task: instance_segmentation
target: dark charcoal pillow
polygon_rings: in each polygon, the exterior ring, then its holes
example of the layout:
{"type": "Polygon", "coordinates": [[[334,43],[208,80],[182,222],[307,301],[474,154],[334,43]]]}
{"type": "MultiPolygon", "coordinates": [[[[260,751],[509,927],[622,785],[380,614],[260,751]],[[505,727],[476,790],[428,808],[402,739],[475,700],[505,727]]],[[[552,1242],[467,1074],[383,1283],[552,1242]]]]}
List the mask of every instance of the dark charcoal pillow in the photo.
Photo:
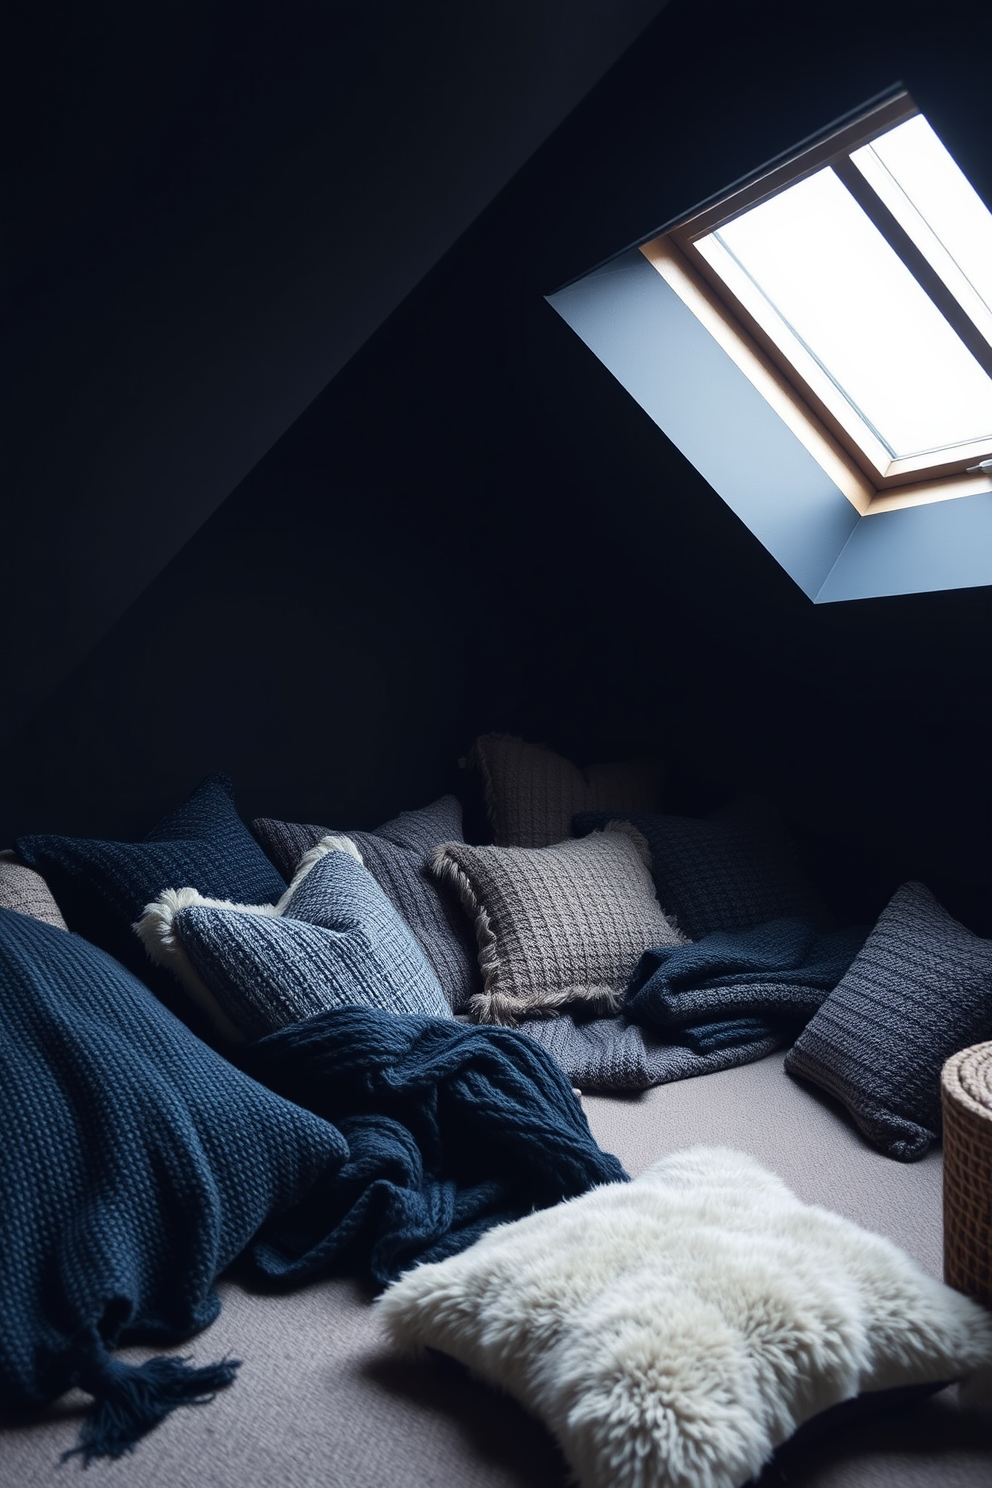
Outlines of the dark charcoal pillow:
{"type": "MultiPolygon", "coordinates": [[[[474,934],[456,898],[430,875],[427,865],[434,850],[442,843],[463,840],[461,805],[455,796],[449,794],[423,808],[403,813],[373,831],[347,831],[348,837],[356,844],[365,865],[419,940],[454,1012],[460,1011],[482,987],[474,934]]],[[[292,878],[304,854],[335,828],[260,818],[253,821],[252,830],[287,879],[292,878]]]]}
{"type": "Polygon", "coordinates": [[[350,847],[349,839],[328,837],[306,855],[290,888],[275,908],[207,900],[190,889],[168,890],[148,908],[134,927],[154,962],[169,966],[226,1038],[254,1039],[330,1008],[359,1005],[395,1012],[451,1017],[449,1005],[417,939],[350,847]]]}
{"type": "Polygon", "coordinates": [[[0,1400],[5,1411],[42,1407],[76,1383],[102,1403],[84,1425],[83,1445],[117,1456],[174,1404],[204,1396],[234,1374],[231,1365],[190,1371],[175,1359],[137,1369],[109,1360],[107,1351],[132,1341],[175,1343],[208,1325],[220,1310],[214,1279],[249,1245],[267,1218],[285,1212],[322,1180],[332,1181],[349,1153],[338,1128],[257,1083],[199,1040],[120,964],[82,938],[10,911],[0,910],[0,1186],[3,1200],[0,1258],[0,1400]]]}
{"type": "Polygon", "coordinates": [[[945,1060],[958,1050],[992,1036],[992,941],[978,937],[951,917],[922,883],[907,883],[896,891],[853,963],[786,1056],[786,1070],[809,1080],[842,1101],[869,1142],[885,1155],[907,1161],[922,1157],[941,1130],[940,1072],[945,1060]]]}
{"type": "Polygon", "coordinates": [[[571,834],[571,819],[577,812],[607,810],[615,816],[634,811],[654,811],[660,806],[663,769],[656,757],[644,756],[581,768],[548,747],[508,735],[488,734],[477,737],[464,763],[481,775],[487,812],[495,846],[541,848],[562,841],[571,834]]]}
{"type": "MultiPolygon", "coordinates": [[[[662,908],[691,940],[697,940],[717,930],[745,930],[774,919],[801,915],[825,924],[829,916],[815,889],[805,878],[772,806],[751,797],[730,809],[704,818],[635,813],[619,818],[633,823],[646,839],[651,851],[653,879],[662,908]]],[[[614,819],[609,813],[577,813],[572,828],[580,837],[614,819]]]]}
{"type": "MultiPolygon", "coordinates": [[[[222,773],[208,776],[191,795],[138,843],[118,842],[46,834],[21,836],[15,844],[22,859],[43,874],[71,930],[77,931],[107,951],[144,979],[153,969],[130,927],[145,907],[165,889],[190,884],[203,895],[252,903],[275,902],[287,887],[236,811],[231,780],[222,773]]],[[[170,979],[161,978],[152,985],[171,991],[170,979]]]]}

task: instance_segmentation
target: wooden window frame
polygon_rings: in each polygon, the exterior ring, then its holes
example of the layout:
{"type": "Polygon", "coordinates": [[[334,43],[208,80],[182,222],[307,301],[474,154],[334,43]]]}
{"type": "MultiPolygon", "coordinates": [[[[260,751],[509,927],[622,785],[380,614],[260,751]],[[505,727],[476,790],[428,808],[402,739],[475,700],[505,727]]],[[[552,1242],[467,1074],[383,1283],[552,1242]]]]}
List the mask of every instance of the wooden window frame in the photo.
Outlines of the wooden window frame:
{"type": "Polygon", "coordinates": [[[726,351],[862,515],[992,490],[992,478],[987,472],[969,473],[968,468],[992,455],[992,439],[955,447],[954,457],[942,460],[926,454],[896,460],[840,395],[804,349],[798,346],[787,354],[769,331],[742,302],[696,248],[697,241],[751,208],[827,166],[833,169],[988,374],[992,377],[992,348],[908,235],[850,160],[851,152],[920,112],[908,93],[903,92],[866,111],[858,119],[704,207],[640,247],[640,251],[726,351]]]}

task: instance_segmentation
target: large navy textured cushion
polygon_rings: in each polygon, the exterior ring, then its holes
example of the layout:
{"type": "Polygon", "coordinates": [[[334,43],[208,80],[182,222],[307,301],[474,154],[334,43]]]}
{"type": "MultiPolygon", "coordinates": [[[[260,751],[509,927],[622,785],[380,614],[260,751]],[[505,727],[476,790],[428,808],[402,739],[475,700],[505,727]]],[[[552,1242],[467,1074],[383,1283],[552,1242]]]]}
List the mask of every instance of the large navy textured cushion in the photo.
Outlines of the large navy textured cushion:
{"type": "MultiPolygon", "coordinates": [[[[753,797],[732,808],[705,818],[643,813],[623,814],[620,818],[635,824],[650,846],[653,878],[661,907],[690,939],[697,940],[717,930],[745,930],[774,919],[803,915],[824,923],[829,915],[813,887],[806,879],[773,809],[753,797]]],[[[599,812],[576,814],[572,828],[579,837],[603,826],[617,814],[599,812]]]]}
{"type": "Polygon", "coordinates": [[[213,1280],[251,1241],[268,1217],[286,1211],[323,1179],[332,1183],[349,1153],[338,1128],[262,1086],[205,1045],[119,963],[78,936],[0,909],[0,1363],[0,1400],[5,1411],[43,1405],[77,1382],[97,1397],[114,1395],[128,1375],[125,1367],[107,1359],[107,1351],[134,1338],[177,1341],[206,1326],[220,1310],[213,1280]]]}
{"type": "Polygon", "coordinates": [[[808,1079],[842,1101],[871,1145],[891,1157],[910,1161],[923,1155],[941,1131],[940,1073],[945,1060],[958,1050],[992,1037],[992,941],[981,938],[952,918],[922,883],[906,883],[895,892],[855,960],[785,1057],[789,1073],[808,1079]]]}
{"type": "Polygon", "coordinates": [[[376,1007],[395,1013],[420,1013],[449,1018],[452,1012],[418,941],[371,874],[351,852],[329,844],[348,840],[328,838],[310,853],[277,908],[208,902],[188,891],[168,891],[149,907],[135,928],[153,959],[169,966],[228,1038],[256,1038],[327,1009],[355,1005],[376,1007]]]}
{"type": "MultiPolygon", "coordinates": [[[[190,884],[202,894],[253,903],[275,902],[287,885],[244,825],[234,805],[232,783],[226,775],[209,775],[192,794],[139,842],[117,842],[46,834],[22,836],[15,843],[22,860],[43,874],[70,928],[106,950],[144,979],[153,969],[130,927],[145,905],[167,888],[190,884]]],[[[152,981],[156,991],[170,991],[168,982],[152,981]]]]}
{"type": "MultiPolygon", "coordinates": [[[[449,794],[420,809],[404,812],[372,831],[347,830],[367,867],[419,940],[453,1010],[461,1011],[482,985],[474,933],[456,897],[430,875],[428,864],[435,849],[443,843],[463,840],[462,807],[456,796],[449,794]]],[[[252,821],[252,830],[287,879],[292,878],[304,854],[333,829],[328,827],[261,818],[252,821]]]]}

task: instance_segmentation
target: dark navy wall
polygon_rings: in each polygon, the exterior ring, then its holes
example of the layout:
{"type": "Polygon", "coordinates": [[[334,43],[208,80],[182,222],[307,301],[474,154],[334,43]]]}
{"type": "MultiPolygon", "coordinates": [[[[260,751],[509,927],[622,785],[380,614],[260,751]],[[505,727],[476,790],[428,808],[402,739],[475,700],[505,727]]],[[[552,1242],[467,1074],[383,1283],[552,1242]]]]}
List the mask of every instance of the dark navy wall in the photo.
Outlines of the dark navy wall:
{"type": "Polygon", "coordinates": [[[700,810],[746,788],[772,796],[862,905],[898,876],[919,875],[975,928],[992,934],[987,846],[991,814],[986,723],[992,590],[976,589],[814,607],[544,301],[544,295],[899,78],[906,81],[982,190],[992,195],[979,98],[960,86],[962,5],[804,6],[801,37],[794,5],[715,6],[676,0],[182,550],[8,747],[3,778],[14,782],[0,830],[61,829],[112,834],[142,831],[208,768],[230,769],[244,814],[304,814],[337,826],[369,825],[459,782],[457,760],[481,728],[516,730],[586,760],[651,744],[669,760],[671,805],[700,810]],[[824,21],[815,51],[804,40],[812,10],[824,21]],[[855,24],[865,52],[849,50],[855,24]]]}

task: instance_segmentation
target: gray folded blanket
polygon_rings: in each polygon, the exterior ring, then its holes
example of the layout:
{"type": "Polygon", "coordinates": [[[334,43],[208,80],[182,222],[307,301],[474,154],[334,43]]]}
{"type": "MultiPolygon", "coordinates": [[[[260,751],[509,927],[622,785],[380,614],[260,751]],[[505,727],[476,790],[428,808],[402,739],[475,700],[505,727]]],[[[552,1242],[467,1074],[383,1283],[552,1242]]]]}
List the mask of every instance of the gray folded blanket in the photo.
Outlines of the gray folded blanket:
{"type": "Polygon", "coordinates": [[[587,1091],[632,1091],[750,1062],[792,1042],[848,968],[866,938],[866,926],[819,933],[808,919],[788,916],[745,931],[715,932],[690,945],[655,948],[644,953],[626,990],[624,1012],[612,1018],[578,1019],[567,1012],[553,1018],[524,1020],[520,1028],[553,1055],[575,1085],[587,1091]]]}

